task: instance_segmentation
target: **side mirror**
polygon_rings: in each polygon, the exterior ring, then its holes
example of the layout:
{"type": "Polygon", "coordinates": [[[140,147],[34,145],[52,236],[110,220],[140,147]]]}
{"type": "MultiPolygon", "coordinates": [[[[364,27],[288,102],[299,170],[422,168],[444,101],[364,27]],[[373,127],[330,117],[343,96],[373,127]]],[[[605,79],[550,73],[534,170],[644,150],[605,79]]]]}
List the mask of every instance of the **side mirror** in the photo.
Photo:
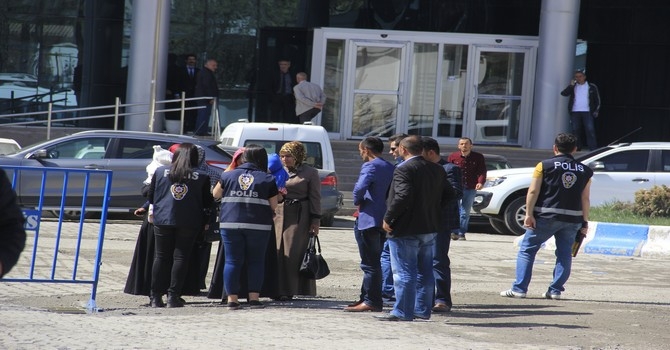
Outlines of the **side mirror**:
{"type": "Polygon", "coordinates": [[[32,159],[45,159],[49,158],[49,155],[46,149],[41,149],[29,154],[27,158],[32,159]]]}
{"type": "Polygon", "coordinates": [[[601,161],[596,161],[589,163],[589,167],[594,171],[604,171],[605,169],[605,164],[601,161]]]}

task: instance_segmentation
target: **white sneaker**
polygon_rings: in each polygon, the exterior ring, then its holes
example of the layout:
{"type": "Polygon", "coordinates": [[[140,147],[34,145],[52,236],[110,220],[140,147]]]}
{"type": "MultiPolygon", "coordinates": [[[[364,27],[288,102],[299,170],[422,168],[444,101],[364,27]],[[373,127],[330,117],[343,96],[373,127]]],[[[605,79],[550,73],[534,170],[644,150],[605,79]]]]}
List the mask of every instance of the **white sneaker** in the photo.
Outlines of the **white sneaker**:
{"type": "Polygon", "coordinates": [[[542,294],[542,296],[543,298],[557,300],[561,299],[561,295],[559,294],[552,294],[548,292],[546,292],[542,294]]]}
{"type": "Polygon", "coordinates": [[[511,290],[508,290],[500,292],[500,294],[502,297],[521,298],[526,298],[526,293],[516,292],[510,289],[511,290]]]}

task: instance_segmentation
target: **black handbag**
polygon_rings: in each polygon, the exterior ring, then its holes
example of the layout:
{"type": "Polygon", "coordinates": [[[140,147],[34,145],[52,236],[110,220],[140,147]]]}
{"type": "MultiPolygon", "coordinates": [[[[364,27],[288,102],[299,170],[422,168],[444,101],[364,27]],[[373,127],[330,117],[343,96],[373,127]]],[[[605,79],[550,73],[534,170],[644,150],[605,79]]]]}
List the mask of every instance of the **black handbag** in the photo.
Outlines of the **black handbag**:
{"type": "Polygon", "coordinates": [[[321,254],[321,248],[318,236],[314,235],[311,235],[300,268],[300,274],[307,278],[316,280],[324,278],[329,275],[330,271],[328,266],[325,260],[321,254]]]}
{"type": "Polygon", "coordinates": [[[219,220],[219,208],[218,203],[215,202],[210,210],[210,214],[208,223],[209,225],[208,229],[203,231],[199,240],[202,242],[206,242],[210,243],[220,241],[221,239],[219,223],[218,218],[219,220]]]}

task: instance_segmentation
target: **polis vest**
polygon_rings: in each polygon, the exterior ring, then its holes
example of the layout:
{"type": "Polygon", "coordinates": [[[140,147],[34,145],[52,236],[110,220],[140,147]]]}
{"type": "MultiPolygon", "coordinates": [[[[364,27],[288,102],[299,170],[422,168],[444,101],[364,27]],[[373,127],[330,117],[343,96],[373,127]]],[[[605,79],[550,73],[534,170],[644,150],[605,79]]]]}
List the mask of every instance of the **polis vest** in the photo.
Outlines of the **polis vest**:
{"type": "Polygon", "coordinates": [[[579,223],[583,221],[583,216],[581,198],[582,192],[593,174],[593,171],[587,166],[578,162],[570,155],[565,155],[561,154],[552,158],[542,161],[542,169],[543,173],[540,191],[534,211],[534,215],[538,217],[574,223],[579,223]]]}

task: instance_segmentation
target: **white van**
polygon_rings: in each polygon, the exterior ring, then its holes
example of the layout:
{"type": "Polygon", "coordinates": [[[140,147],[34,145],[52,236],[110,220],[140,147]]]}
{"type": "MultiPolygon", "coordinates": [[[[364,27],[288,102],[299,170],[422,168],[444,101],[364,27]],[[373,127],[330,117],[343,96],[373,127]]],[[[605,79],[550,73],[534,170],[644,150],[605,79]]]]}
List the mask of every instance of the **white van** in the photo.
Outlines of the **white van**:
{"type": "Polygon", "coordinates": [[[285,142],[292,141],[299,141],[303,143],[307,149],[307,158],[306,163],[318,169],[335,171],[335,164],[332,150],[327,132],[322,126],[303,124],[269,123],[257,122],[235,122],[228,125],[221,134],[219,139],[223,145],[240,147],[251,144],[257,144],[262,146],[266,149],[268,153],[278,153],[280,148],[285,142]]]}
{"type": "Polygon", "coordinates": [[[278,153],[284,143],[292,141],[299,141],[304,144],[307,152],[306,163],[318,169],[321,182],[321,226],[332,226],[335,214],[343,206],[343,195],[337,188],[338,179],[335,170],[335,165],[333,153],[327,131],[321,126],[304,124],[234,122],[228,125],[221,134],[219,139],[222,145],[228,146],[239,147],[256,144],[265,148],[268,153],[278,153]]]}

